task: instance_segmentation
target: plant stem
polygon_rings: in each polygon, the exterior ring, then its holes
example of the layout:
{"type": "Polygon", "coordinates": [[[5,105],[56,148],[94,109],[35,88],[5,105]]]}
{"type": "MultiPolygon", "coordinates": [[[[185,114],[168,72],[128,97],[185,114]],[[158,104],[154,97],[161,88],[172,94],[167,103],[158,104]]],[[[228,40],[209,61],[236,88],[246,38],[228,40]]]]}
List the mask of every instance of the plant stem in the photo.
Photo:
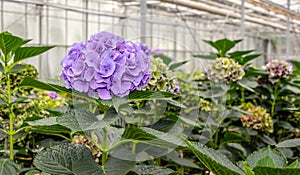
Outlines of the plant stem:
{"type": "Polygon", "coordinates": [[[106,152],[107,146],[107,138],[108,134],[107,131],[107,127],[104,127],[103,130],[104,131],[103,136],[103,145],[102,143],[104,150],[102,152],[102,166],[104,166],[104,164],[105,164],[108,157],[107,150],[106,152]]]}
{"type": "Polygon", "coordinates": [[[9,141],[10,155],[10,159],[13,160],[14,158],[14,147],[13,149],[14,141],[14,136],[15,132],[13,127],[15,115],[13,111],[12,99],[11,88],[9,72],[4,75],[6,76],[6,80],[7,98],[9,110],[9,131],[7,133],[9,136],[9,141]]]}
{"type": "Polygon", "coordinates": [[[276,101],[278,93],[277,95],[277,92],[278,84],[277,82],[274,89],[273,100],[271,106],[271,117],[274,117],[275,111],[276,101]]]}
{"type": "Polygon", "coordinates": [[[245,96],[244,98],[245,95],[244,92],[245,90],[242,86],[241,88],[241,104],[243,104],[245,100],[245,96]]]}
{"type": "Polygon", "coordinates": [[[132,154],[135,155],[136,149],[136,143],[134,141],[132,148],[132,154]]]}
{"type": "Polygon", "coordinates": [[[227,101],[229,102],[228,105],[231,106],[231,94],[229,93],[227,93],[227,101]]]}

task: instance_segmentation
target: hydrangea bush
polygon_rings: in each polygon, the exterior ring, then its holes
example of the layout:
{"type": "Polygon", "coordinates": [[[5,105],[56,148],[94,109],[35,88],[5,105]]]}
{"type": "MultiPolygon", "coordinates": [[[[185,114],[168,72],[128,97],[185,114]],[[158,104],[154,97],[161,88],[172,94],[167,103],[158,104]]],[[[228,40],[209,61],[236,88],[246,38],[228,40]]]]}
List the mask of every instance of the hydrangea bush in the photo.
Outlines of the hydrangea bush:
{"type": "Polygon", "coordinates": [[[144,46],[130,41],[127,41],[123,38],[107,32],[101,32],[91,36],[89,40],[85,42],[73,44],[66,57],[62,60],[61,65],[63,66],[62,77],[66,83],[66,87],[74,89],[80,92],[88,93],[89,96],[94,96],[95,92],[98,98],[105,100],[111,99],[113,95],[123,97],[135,90],[139,90],[147,85],[151,77],[150,64],[150,58],[144,51],[144,46]]]}

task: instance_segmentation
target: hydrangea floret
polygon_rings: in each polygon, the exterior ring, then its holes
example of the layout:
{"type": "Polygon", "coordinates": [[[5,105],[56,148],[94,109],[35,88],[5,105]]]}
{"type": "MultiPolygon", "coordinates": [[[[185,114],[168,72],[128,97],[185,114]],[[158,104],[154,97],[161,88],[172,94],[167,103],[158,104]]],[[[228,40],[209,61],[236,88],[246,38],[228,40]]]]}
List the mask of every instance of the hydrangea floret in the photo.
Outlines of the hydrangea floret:
{"type": "Polygon", "coordinates": [[[91,97],[96,97],[105,100],[111,99],[113,95],[120,97],[124,97],[134,90],[139,90],[146,86],[149,82],[151,77],[150,64],[150,58],[144,51],[140,44],[125,40],[124,38],[115,35],[108,32],[101,32],[91,36],[88,41],[79,43],[74,43],[67,54],[60,63],[63,66],[62,77],[66,83],[66,87],[81,92],[87,93],[91,97]]]}
{"type": "Polygon", "coordinates": [[[244,114],[241,116],[241,120],[243,124],[243,126],[264,132],[272,133],[273,131],[273,122],[272,118],[269,113],[267,113],[266,109],[260,106],[255,106],[251,103],[249,102],[241,105],[241,109],[242,109],[250,113],[251,115],[244,114]]]}
{"type": "Polygon", "coordinates": [[[157,90],[171,92],[177,94],[180,92],[180,87],[179,89],[178,81],[172,70],[169,69],[168,65],[166,65],[160,57],[151,57],[150,61],[151,63],[151,67],[152,75],[151,79],[149,83],[146,87],[147,90],[157,90]]]}
{"type": "Polygon", "coordinates": [[[221,57],[214,60],[214,61],[209,72],[209,78],[217,82],[221,82],[224,81],[228,83],[237,82],[237,81],[242,79],[245,74],[245,73],[242,66],[240,65],[232,59],[223,57],[221,57]]]}
{"type": "Polygon", "coordinates": [[[284,60],[280,60],[274,59],[276,60],[270,60],[266,65],[264,69],[269,73],[269,78],[289,78],[291,76],[293,69],[292,65],[288,62],[284,60]]]}

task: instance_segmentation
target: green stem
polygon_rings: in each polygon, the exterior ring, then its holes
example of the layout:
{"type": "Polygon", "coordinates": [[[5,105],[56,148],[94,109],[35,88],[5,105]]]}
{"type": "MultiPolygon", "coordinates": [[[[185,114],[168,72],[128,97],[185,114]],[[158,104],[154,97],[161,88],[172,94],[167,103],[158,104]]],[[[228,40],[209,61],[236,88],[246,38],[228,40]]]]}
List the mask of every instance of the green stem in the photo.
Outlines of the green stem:
{"type": "Polygon", "coordinates": [[[108,156],[107,152],[102,152],[102,166],[104,167],[105,164],[107,160],[108,156]]]}
{"type": "Polygon", "coordinates": [[[108,136],[107,127],[104,127],[103,130],[104,131],[103,136],[103,145],[102,143],[104,150],[102,152],[102,166],[104,166],[104,164],[105,164],[108,157],[107,150],[106,152],[107,146],[107,138],[108,136]]]}
{"type": "Polygon", "coordinates": [[[227,93],[227,101],[230,103],[227,105],[231,106],[231,94],[229,93],[227,93]]]}
{"type": "Polygon", "coordinates": [[[135,155],[136,149],[136,143],[134,141],[132,148],[132,154],[135,155]]]}
{"type": "Polygon", "coordinates": [[[10,81],[10,77],[8,73],[6,73],[5,76],[6,76],[6,80],[7,98],[9,110],[9,131],[7,133],[9,136],[9,141],[10,155],[10,159],[13,160],[14,158],[14,151],[13,153],[14,147],[13,148],[14,143],[14,137],[15,133],[13,123],[14,125],[14,121],[15,115],[13,111],[12,99],[11,86],[10,81]]]}
{"type": "Polygon", "coordinates": [[[277,92],[278,84],[277,82],[274,89],[273,100],[271,104],[271,117],[274,117],[275,111],[276,101],[278,93],[277,95],[277,92]]]}
{"type": "Polygon", "coordinates": [[[215,134],[214,145],[215,149],[219,148],[218,147],[218,137],[219,133],[219,129],[218,127],[215,134]]]}
{"type": "Polygon", "coordinates": [[[242,86],[241,88],[241,104],[243,104],[245,100],[245,96],[244,98],[245,95],[244,92],[245,90],[242,86]]]}

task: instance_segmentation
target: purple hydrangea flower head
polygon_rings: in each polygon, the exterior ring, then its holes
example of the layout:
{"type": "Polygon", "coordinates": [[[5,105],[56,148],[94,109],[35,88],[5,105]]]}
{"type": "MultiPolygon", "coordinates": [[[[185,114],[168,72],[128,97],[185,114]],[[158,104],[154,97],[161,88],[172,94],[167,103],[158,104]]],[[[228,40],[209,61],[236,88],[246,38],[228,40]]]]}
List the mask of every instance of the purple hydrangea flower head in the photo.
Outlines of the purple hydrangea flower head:
{"type": "Polygon", "coordinates": [[[135,90],[139,90],[147,85],[151,79],[150,62],[150,50],[146,45],[129,41],[127,41],[123,38],[107,32],[101,32],[91,36],[87,42],[73,44],[67,55],[63,59],[61,62],[63,68],[62,73],[62,77],[66,83],[66,88],[71,88],[80,92],[84,92],[91,96],[97,94],[100,99],[107,100],[112,98],[112,95],[123,97],[135,90]]]}

